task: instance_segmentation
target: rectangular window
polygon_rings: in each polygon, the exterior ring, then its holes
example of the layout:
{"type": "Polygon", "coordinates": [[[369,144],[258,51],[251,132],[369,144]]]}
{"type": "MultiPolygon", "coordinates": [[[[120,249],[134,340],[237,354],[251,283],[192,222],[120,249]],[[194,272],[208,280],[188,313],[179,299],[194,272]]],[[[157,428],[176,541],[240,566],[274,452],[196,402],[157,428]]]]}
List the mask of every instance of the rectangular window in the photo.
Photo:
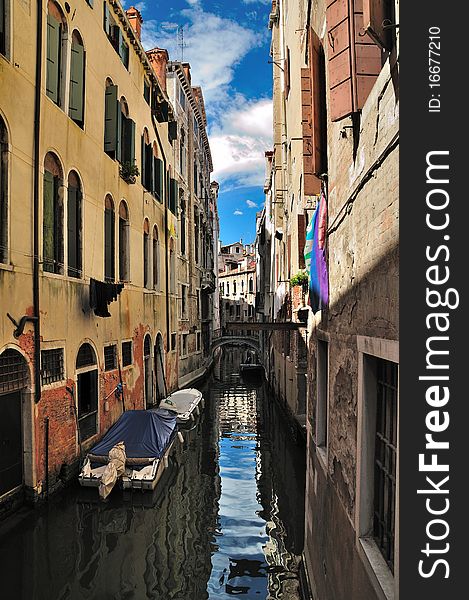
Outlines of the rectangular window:
{"type": "Polygon", "coordinates": [[[162,160],[154,156],[153,159],[153,184],[152,188],[153,190],[153,194],[161,204],[164,198],[163,196],[164,192],[163,186],[164,176],[164,165],[162,160]]]}
{"type": "Polygon", "coordinates": [[[104,355],[105,371],[109,371],[113,370],[117,368],[117,349],[116,345],[110,345],[105,347],[104,348],[104,355]]]}
{"type": "Polygon", "coordinates": [[[199,331],[197,332],[196,333],[196,350],[197,352],[201,351],[201,332],[199,331]]]}
{"type": "Polygon", "coordinates": [[[63,381],[65,379],[64,364],[64,348],[57,348],[59,349],[43,350],[41,352],[41,381],[43,386],[59,381],[63,381]]]}
{"type": "Polygon", "coordinates": [[[180,353],[181,357],[183,357],[187,356],[188,352],[188,335],[187,333],[183,333],[180,337],[181,341],[181,346],[180,353]]]}
{"type": "Polygon", "coordinates": [[[123,367],[130,366],[132,363],[132,341],[124,341],[126,342],[122,342],[122,363],[123,367]]]}
{"type": "Polygon", "coordinates": [[[202,290],[198,289],[196,291],[196,302],[197,318],[200,319],[201,319],[201,291],[202,290]]]}
{"type": "Polygon", "coordinates": [[[178,187],[179,189],[178,183],[175,179],[171,178],[170,179],[170,188],[169,193],[170,191],[169,204],[169,210],[176,216],[178,212],[177,207],[178,191],[178,187]]]}
{"type": "Polygon", "coordinates": [[[391,590],[395,588],[394,571],[396,507],[398,500],[396,493],[396,473],[399,449],[398,445],[397,428],[399,404],[398,382],[399,372],[399,341],[357,335],[358,359],[357,434],[357,474],[356,541],[362,551],[362,560],[373,570],[381,588],[391,590]]]}
{"type": "Polygon", "coordinates": [[[376,371],[376,424],[374,466],[374,503],[373,536],[390,569],[394,571],[395,508],[396,500],[397,429],[397,413],[398,377],[397,364],[377,358],[376,371]]]}
{"type": "Polygon", "coordinates": [[[177,346],[177,334],[178,333],[174,332],[172,333],[171,334],[171,351],[175,351],[177,346]]]}
{"type": "Polygon", "coordinates": [[[183,284],[181,286],[181,318],[186,320],[187,316],[187,302],[188,290],[188,286],[187,286],[183,284]]]}
{"type": "Polygon", "coordinates": [[[104,147],[104,151],[113,158],[117,158],[119,137],[118,132],[120,122],[117,120],[120,116],[120,108],[118,100],[118,87],[114,85],[110,85],[106,87],[105,96],[105,124],[104,147]]]}
{"type": "Polygon", "coordinates": [[[318,340],[317,345],[317,392],[316,415],[316,427],[315,431],[316,441],[316,446],[325,450],[327,449],[328,433],[328,412],[329,358],[329,345],[327,341],[322,340],[318,340]]]}

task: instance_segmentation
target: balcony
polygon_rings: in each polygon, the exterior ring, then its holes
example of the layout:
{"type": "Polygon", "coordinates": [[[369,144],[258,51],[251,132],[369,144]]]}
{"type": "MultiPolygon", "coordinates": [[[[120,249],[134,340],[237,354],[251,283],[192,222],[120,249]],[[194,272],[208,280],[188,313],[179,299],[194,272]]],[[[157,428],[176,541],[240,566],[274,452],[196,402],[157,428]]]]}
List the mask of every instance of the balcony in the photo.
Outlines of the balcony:
{"type": "Polygon", "coordinates": [[[206,291],[210,293],[215,293],[215,275],[213,271],[209,269],[203,269],[201,281],[201,287],[206,291]]]}

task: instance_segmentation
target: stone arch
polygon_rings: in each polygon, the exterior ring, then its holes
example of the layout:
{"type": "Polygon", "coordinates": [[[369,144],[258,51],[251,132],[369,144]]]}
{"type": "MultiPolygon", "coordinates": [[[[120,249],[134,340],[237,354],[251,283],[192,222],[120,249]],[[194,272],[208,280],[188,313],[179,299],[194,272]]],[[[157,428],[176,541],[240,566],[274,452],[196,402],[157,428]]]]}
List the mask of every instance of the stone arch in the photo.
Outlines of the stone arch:
{"type": "Polygon", "coordinates": [[[27,360],[23,354],[16,348],[7,347],[0,352],[0,438],[3,442],[0,454],[0,496],[21,491],[25,482],[33,487],[32,432],[32,410],[31,375],[27,360]]]}

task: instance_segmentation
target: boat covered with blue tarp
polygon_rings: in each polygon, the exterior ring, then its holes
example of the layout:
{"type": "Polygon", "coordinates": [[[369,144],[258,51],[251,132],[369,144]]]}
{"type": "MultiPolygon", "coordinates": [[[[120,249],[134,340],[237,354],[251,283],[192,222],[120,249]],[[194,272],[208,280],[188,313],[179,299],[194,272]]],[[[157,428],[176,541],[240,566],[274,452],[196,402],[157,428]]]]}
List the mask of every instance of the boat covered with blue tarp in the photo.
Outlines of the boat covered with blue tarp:
{"type": "Polygon", "coordinates": [[[110,428],[101,441],[90,450],[86,457],[78,479],[81,485],[91,487],[100,487],[100,495],[103,487],[112,489],[117,480],[121,481],[123,488],[154,489],[168,461],[168,457],[177,432],[177,417],[173,412],[162,409],[148,411],[142,410],[133,410],[124,412],[115,424],[110,428]]]}

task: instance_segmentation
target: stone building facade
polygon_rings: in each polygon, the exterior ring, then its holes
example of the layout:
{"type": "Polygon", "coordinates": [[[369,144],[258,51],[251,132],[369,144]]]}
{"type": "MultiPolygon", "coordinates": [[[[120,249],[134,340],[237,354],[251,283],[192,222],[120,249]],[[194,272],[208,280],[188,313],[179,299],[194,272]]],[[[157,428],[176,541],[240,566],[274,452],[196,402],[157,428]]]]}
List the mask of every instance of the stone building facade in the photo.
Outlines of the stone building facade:
{"type": "MultiPolygon", "coordinates": [[[[256,286],[257,282],[256,273],[256,262],[252,245],[243,245],[241,241],[237,243],[221,247],[218,257],[219,264],[218,275],[220,311],[220,322],[223,330],[228,321],[248,323],[256,321],[255,312],[256,286]]],[[[246,330],[240,330],[234,334],[244,331],[248,332],[250,328],[246,327],[246,330]]]]}
{"type": "MultiPolygon", "coordinates": [[[[309,223],[320,223],[312,238],[314,270],[308,270],[309,282],[318,282],[318,265],[326,270],[326,289],[322,279],[305,298],[313,307],[296,312],[308,324],[301,335],[306,347],[306,393],[307,469],[304,561],[315,600],[390,599],[398,597],[399,565],[398,520],[398,408],[399,404],[398,299],[399,210],[398,201],[399,88],[398,83],[398,3],[363,0],[312,2],[274,0],[271,15],[274,86],[274,150],[267,155],[266,205],[258,220],[258,258],[260,265],[261,320],[265,318],[266,307],[273,319],[295,320],[296,301],[288,280],[301,264],[309,223]],[[278,314],[279,291],[291,299],[291,310],[278,314]],[[289,231],[296,231],[291,245],[289,249],[289,231]],[[320,246],[321,226],[326,241],[320,246]],[[319,288],[320,303],[313,301],[319,288]]],[[[283,360],[278,343],[273,357],[264,357],[274,374],[276,359],[283,360]]],[[[272,384],[282,391],[274,375],[272,384]]],[[[293,349],[285,344],[285,356],[293,349]]]]}
{"type": "MultiPolygon", "coordinates": [[[[1,139],[0,220],[0,432],[9,449],[0,456],[0,514],[26,497],[37,498],[71,476],[80,456],[115,422],[124,408],[142,409],[157,404],[162,396],[181,385],[172,334],[179,330],[176,260],[181,227],[178,208],[180,175],[175,155],[178,132],[177,115],[166,90],[165,52],[157,48],[146,53],[140,41],[142,18],[134,7],[125,12],[116,0],[97,3],[44,1],[42,5],[5,0],[1,5],[5,34],[0,45],[0,135],[1,139]]],[[[188,171],[193,169],[192,156],[188,154],[188,171]]],[[[204,177],[210,174],[209,159],[204,177]]],[[[200,331],[200,319],[194,321],[200,331]]]]}

